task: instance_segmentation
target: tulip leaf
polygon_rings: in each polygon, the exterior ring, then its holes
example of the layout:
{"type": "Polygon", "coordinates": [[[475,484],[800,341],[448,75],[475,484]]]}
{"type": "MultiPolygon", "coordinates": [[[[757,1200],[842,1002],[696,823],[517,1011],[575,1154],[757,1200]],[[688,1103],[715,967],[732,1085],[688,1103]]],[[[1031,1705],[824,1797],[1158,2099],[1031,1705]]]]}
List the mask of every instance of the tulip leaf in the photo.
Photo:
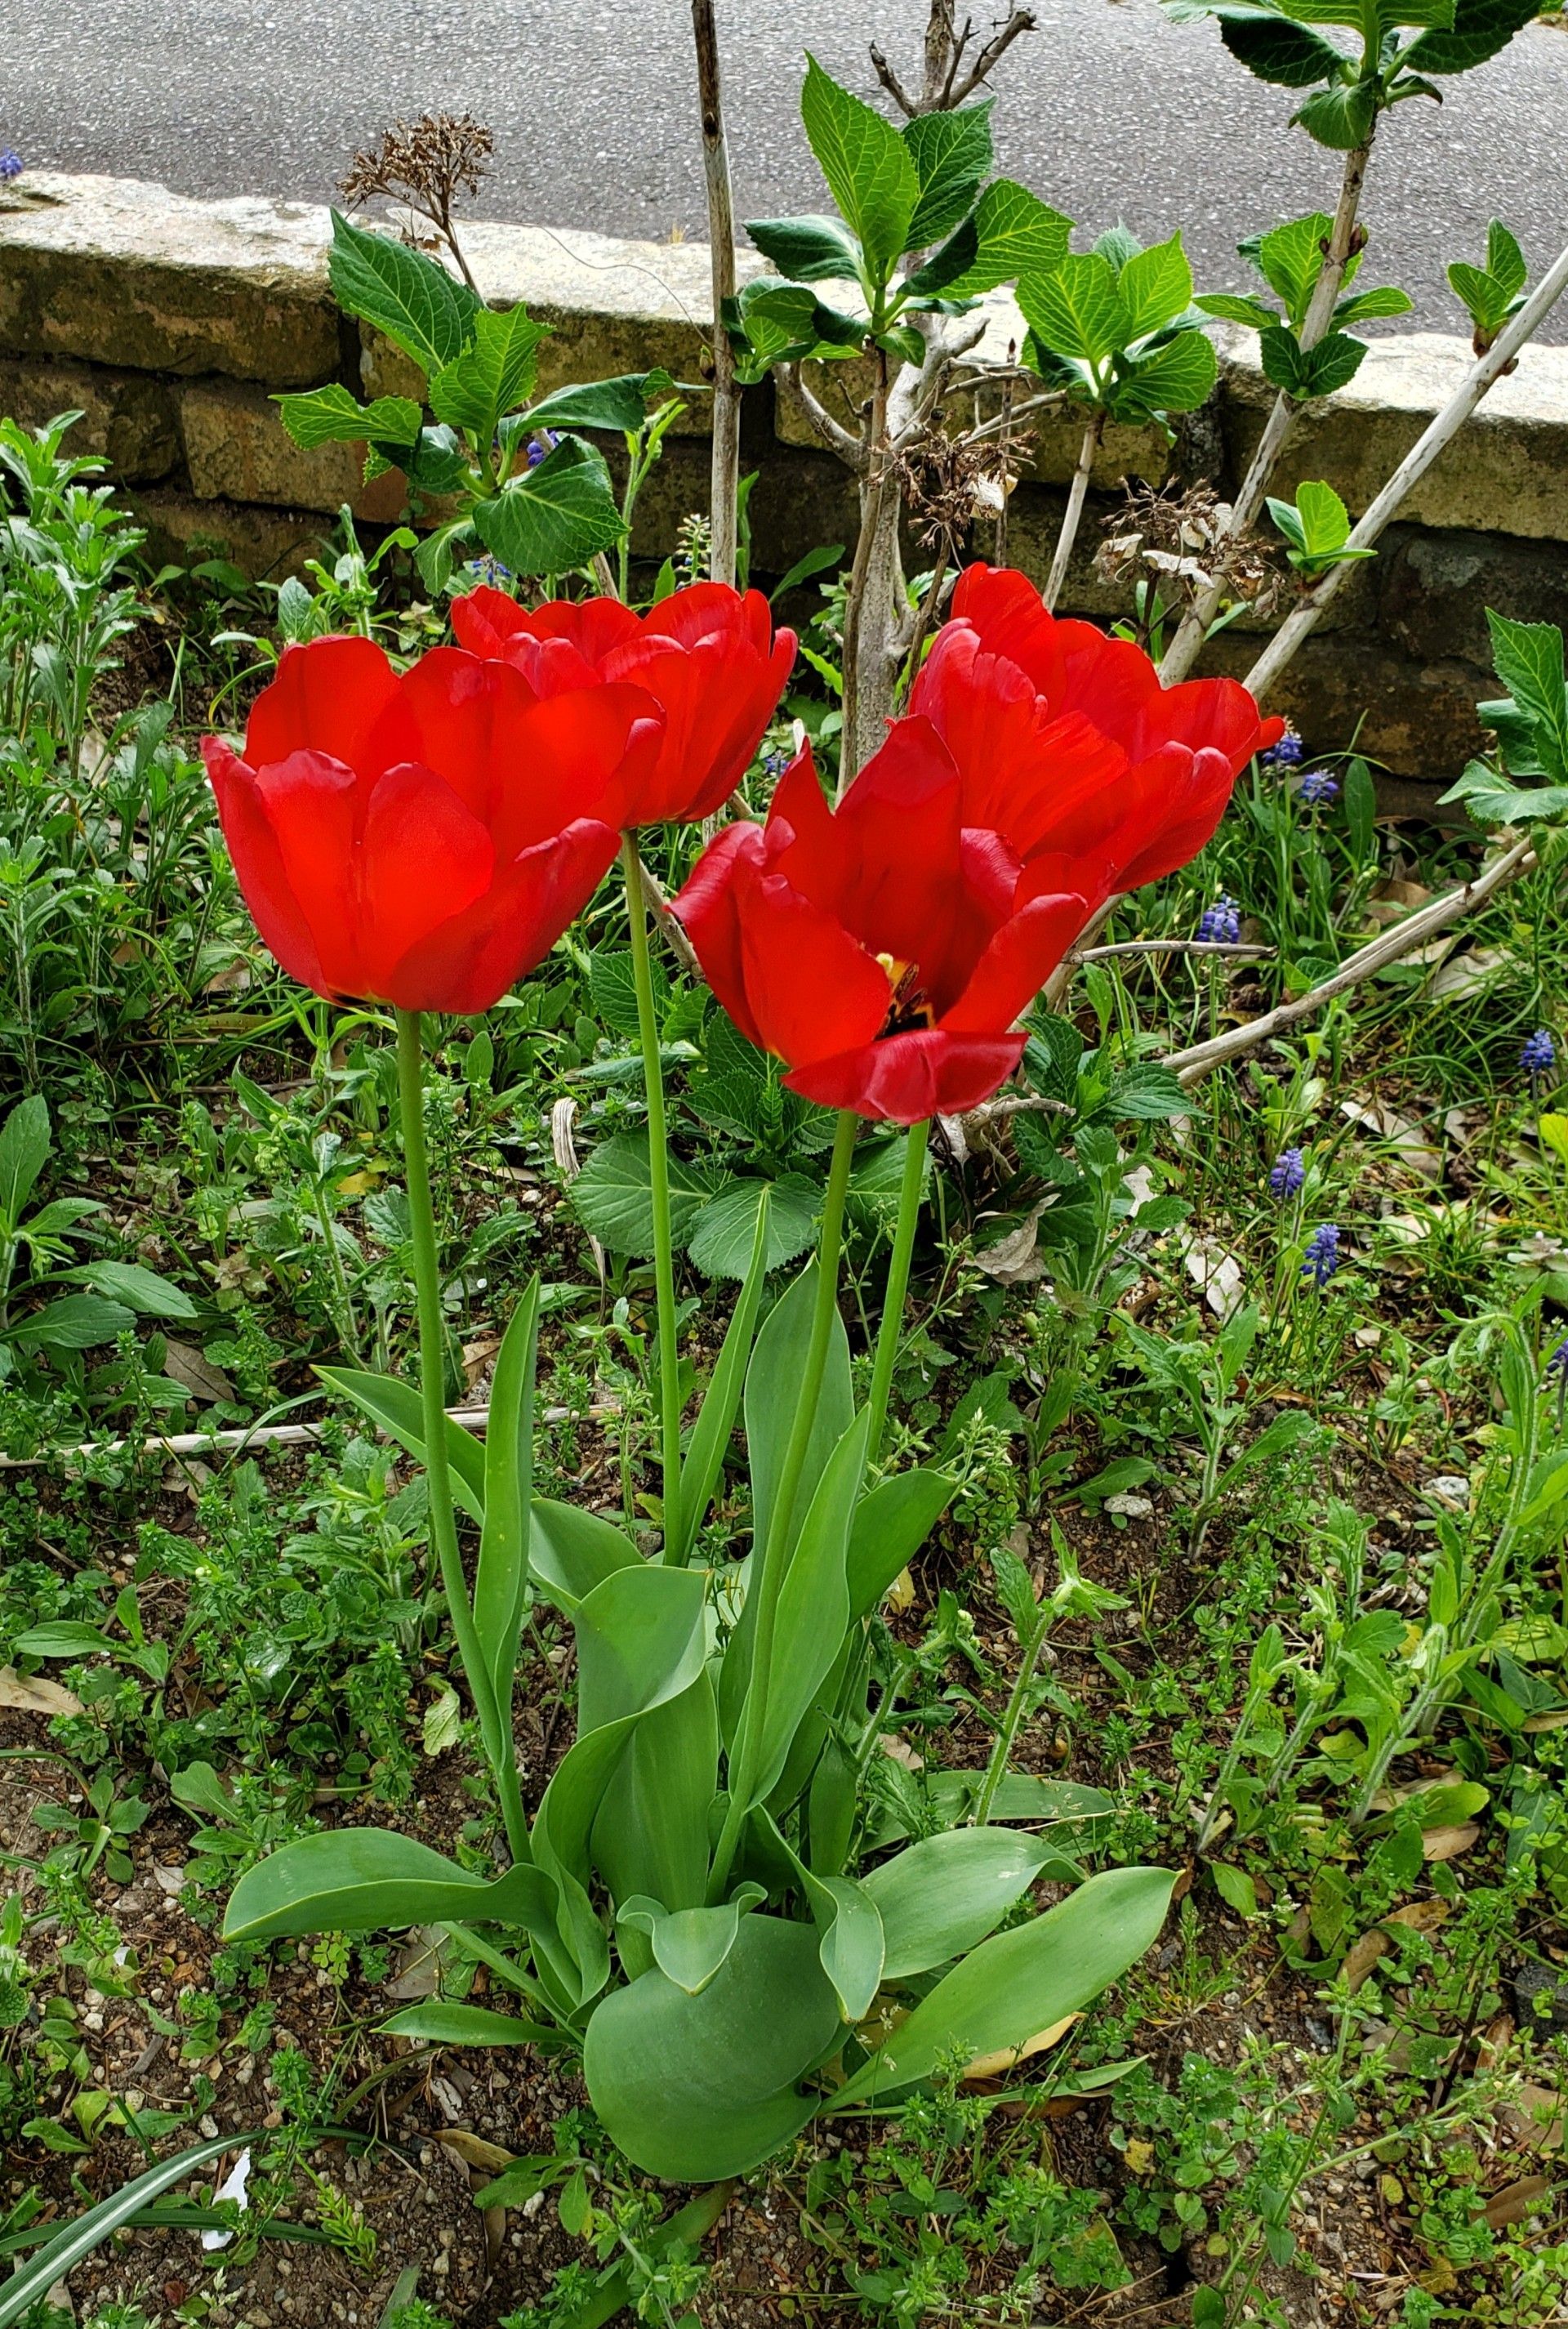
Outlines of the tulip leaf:
{"type": "Polygon", "coordinates": [[[484,1447],[484,1519],[474,1593],[474,1620],[505,1736],[497,1742],[497,1752],[508,1751],[517,1650],[529,1595],[533,1412],[540,1282],[536,1273],[508,1324],[495,1363],[484,1447]]]}
{"type": "Polygon", "coordinates": [[[879,2099],[929,2079],[954,2051],[970,2057],[1022,2047],[1034,2036],[1088,2004],[1144,1954],[1158,1934],[1168,1909],[1174,1878],[1158,1868],[1131,1867],[1097,1874],[1050,1909],[1028,1923],[993,1936],[961,1959],[832,2098],[835,2110],[874,2096],[879,2099]]]}
{"type": "MultiPolygon", "coordinates": [[[[422,1465],[426,1447],[421,1399],[418,1390],[393,1378],[362,1371],[321,1366],[316,1371],[322,1381],[348,1398],[422,1465]]],[[[484,1448],[474,1437],[448,1415],[446,1435],[448,1462],[455,1495],[474,1518],[483,1522],[484,1507],[485,1460],[484,1448]]]]}
{"type": "Polygon", "coordinates": [[[768,1260],[769,1186],[763,1183],[763,1195],[756,1211],[752,1253],[716,1365],[702,1399],[681,1473],[681,1535],[673,1551],[679,1564],[687,1560],[720,1477],[737,1413],[752,1349],[768,1260]]]}
{"type": "MultiPolygon", "coordinates": [[[[757,1337],[745,1388],[744,1407],[752,1483],[752,1522],[755,1545],[766,1545],[776,1485],[793,1423],[811,1337],[819,1269],[814,1260],[801,1270],[769,1313],[757,1337]]],[[[831,1456],[841,1444],[854,1417],[848,1338],[835,1307],[822,1384],[796,1498],[793,1527],[797,1530],[831,1456]]]]}
{"type": "Polygon", "coordinates": [[[718,1973],[693,1997],[655,1967],[601,2002],[587,2026],[583,2067],[593,2107],[611,2140],[635,2166],[665,2181],[699,2183],[748,2172],[790,2139],[810,2120],[821,2098],[799,2090],[798,2080],[822,2060],[842,2031],[838,2002],[820,1964],[815,1928],[758,1914],[743,1917],[736,1939],[718,1973]]]}
{"type": "Polygon", "coordinates": [[[541,1593],[569,1617],[594,1589],[619,1570],[641,1566],[643,1557],[624,1532],[603,1516],[548,1499],[535,1499],[532,1505],[530,1551],[530,1570],[541,1593]]]}
{"type": "Polygon", "coordinates": [[[569,2042],[558,2029],[487,2008],[459,2003],[431,2001],[403,2010],[380,2026],[380,2033],[432,2045],[458,2046],[530,2045],[548,2052],[561,2051],[569,2042]]]}
{"type": "Polygon", "coordinates": [[[885,1479],[860,1499],[854,1516],[848,1551],[847,1571],[851,1617],[869,1616],[919,1550],[953,1495],[955,1483],[947,1474],[923,1466],[885,1479]]]}
{"type": "MultiPolygon", "coordinates": [[[[865,1410],[850,1426],[826,1464],[792,1548],[778,1601],[762,1720],[757,1729],[751,1770],[737,1782],[753,1805],[767,1797],[783,1771],[795,1733],[841,1651],[850,1620],[847,1558],[850,1531],[863,1471],[869,1412],[865,1410]]],[[[767,1559],[778,1557],[782,1548],[769,1542],[767,1559]]]]}
{"type": "Polygon", "coordinates": [[[802,118],[807,138],[840,212],[859,240],[873,274],[884,275],[909,244],[909,231],[922,192],[915,160],[898,131],[882,115],[832,80],[809,53],[802,99],[802,118]]]}
{"type": "Polygon", "coordinates": [[[710,1864],[709,1816],[718,1785],[719,1735],[713,1683],[704,1669],[682,1691],[643,1712],[606,1787],[593,1830],[593,1858],[615,1899],[652,1894],[675,1912],[699,1907],[706,1899],[710,1864]]]}
{"type": "Polygon", "coordinates": [[[534,577],[570,573],[623,539],[626,530],[603,456],[580,438],[566,435],[538,466],[513,477],[497,495],[474,503],[471,520],[484,545],[516,577],[534,577]]]}
{"type": "Polygon", "coordinates": [[[466,431],[482,451],[488,451],[500,420],[530,394],[537,372],[537,351],[549,327],[533,322],[521,304],[502,312],[482,308],[474,318],[474,335],[463,351],[431,380],[429,403],[438,420],[466,431]]]}
{"type": "Polygon", "coordinates": [[[491,1921],[520,1925],[535,1933],[554,1929],[554,1887],[538,1869],[522,1862],[494,1880],[472,1873],[408,1836],[373,1828],[348,1828],[308,1836],[286,1844],[241,1875],[227,1905],[223,1930],[227,1939],[265,1940],[320,1932],[362,1932],[425,1923],[491,1921]]]}
{"type": "Polygon", "coordinates": [[[430,258],[391,236],[358,228],[335,210],[332,213],[333,242],[328,272],[333,295],[344,311],[380,330],[429,374],[436,375],[455,361],[473,335],[482,305],[476,294],[430,258]]]}
{"type": "Polygon", "coordinates": [[[735,1897],[727,1904],[667,1912],[657,1899],[635,1894],[624,1900],[617,1911],[617,1924],[633,1927],[649,1936],[654,1961],[662,1973],[690,1996],[699,1995],[719,1972],[734,1947],[744,1914],[766,1897],[763,1886],[748,1882],[737,1888],[735,1897]]]}
{"type": "Polygon", "coordinates": [[[916,1843],[861,1878],[862,1888],[880,1913],[884,1934],[886,1979],[906,1978],[942,1965],[981,1942],[1021,1896],[1054,1853],[1039,1839],[996,1826],[954,1828],[916,1843]]]}

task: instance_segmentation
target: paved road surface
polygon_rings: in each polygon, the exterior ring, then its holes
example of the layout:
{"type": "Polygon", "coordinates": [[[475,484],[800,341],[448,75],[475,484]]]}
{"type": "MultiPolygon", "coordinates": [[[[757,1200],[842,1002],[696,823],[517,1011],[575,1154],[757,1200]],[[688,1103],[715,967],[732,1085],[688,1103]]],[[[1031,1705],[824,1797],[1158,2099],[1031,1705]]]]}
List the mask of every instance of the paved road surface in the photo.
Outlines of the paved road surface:
{"type": "MultiPolygon", "coordinates": [[[[498,154],[481,213],[654,237],[705,230],[685,0],[0,0],[0,137],[37,164],[155,178],[192,194],[256,192],[324,200],[356,147],[397,112],[469,108],[495,129],[498,154]]],[[[999,77],[999,162],[1094,232],[1119,217],[1147,240],[1183,225],[1205,288],[1239,288],[1236,237],[1312,203],[1331,206],[1337,160],[1286,127],[1291,95],[1258,83],[1225,54],[1212,26],[1172,27],[1151,0],[1040,0],[1041,31],[1017,45],[999,77]]],[[[1568,236],[1568,33],[1533,26],[1488,66],[1453,83],[1446,104],[1403,104],[1385,125],[1369,190],[1376,280],[1398,279],[1416,297],[1418,324],[1453,330],[1460,320],[1442,278],[1447,259],[1479,255],[1488,217],[1507,217],[1538,269],[1568,236]]],[[[742,216],[821,205],[822,190],[799,130],[795,92],[807,39],[831,70],[869,95],[869,37],[911,67],[925,11],[922,0],[719,0],[734,158],[742,216]]],[[[1548,335],[1568,340],[1568,302],[1548,335]]]]}

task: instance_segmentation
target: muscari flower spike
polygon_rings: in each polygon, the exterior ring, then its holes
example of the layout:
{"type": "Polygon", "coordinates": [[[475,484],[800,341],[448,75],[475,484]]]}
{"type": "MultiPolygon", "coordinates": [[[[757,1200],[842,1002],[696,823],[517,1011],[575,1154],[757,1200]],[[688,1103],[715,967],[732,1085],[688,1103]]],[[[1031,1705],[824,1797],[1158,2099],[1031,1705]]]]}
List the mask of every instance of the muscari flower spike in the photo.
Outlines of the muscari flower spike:
{"type": "Polygon", "coordinates": [[[1298,766],[1304,755],[1304,745],[1301,738],[1292,730],[1288,730],[1276,743],[1261,755],[1261,765],[1265,768],[1278,770],[1298,766]]]}
{"type": "Polygon", "coordinates": [[[1303,1152],[1300,1148],[1292,1147],[1282,1151],[1269,1174],[1269,1189],[1276,1198],[1286,1199],[1297,1195],[1305,1184],[1306,1172],[1303,1152]]]}
{"type": "Polygon", "coordinates": [[[1551,1032],[1544,1027],[1535,1029],[1526,1039],[1520,1051],[1520,1065],[1534,1080],[1548,1072],[1556,1065],[1556,1047],[1551,1032]]]}
{"type": "Polygon", "coordinates": [[[1338,797],[1340,787],[1337,780],[1324,768],[1306,772],[1300,780],[1299,797],[1303,806],[1315,806],[1329,804],[1338,797]]]}
{"type": "Polygon", "coordinates": [[[1314,1231],[1307,1246],[1301,1269],[1302,1278],[1311,1278],[1319,1287],[1322,1287],[1341,1266],[1340,1233],[1337,1224],[1323,1224],[1314,1231]]]}
{"type": "Polygon", "coordinates": [[[1223,891],[1219,898],[1205,910],[1197,926],[1197,938],[1200,944],[1235,944],[1240,938],[1240,911],[1236,901],[1223,891]]]}
{"type": "Polygon", "coordinates": [[[1545,1363],[1545,1372],[1548,1378],[1555,1377],[1562,1382],[1568,1386],[1568,1338],[1564,1338],[1551,1353],[1545,1363]]]}
{"type": "Polygon", "coordinates": [[[23,165],[20,156],[13,148],[7,146],[0,150],[0,183],[11,183],[23,174],[23,165]]]}

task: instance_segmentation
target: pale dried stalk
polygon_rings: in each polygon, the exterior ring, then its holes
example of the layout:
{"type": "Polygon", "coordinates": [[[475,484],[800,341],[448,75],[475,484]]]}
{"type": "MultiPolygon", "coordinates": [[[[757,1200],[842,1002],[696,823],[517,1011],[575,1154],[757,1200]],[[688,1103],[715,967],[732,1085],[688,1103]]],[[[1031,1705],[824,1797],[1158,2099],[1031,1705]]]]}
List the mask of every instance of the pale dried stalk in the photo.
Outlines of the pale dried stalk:
{"type": "Polygon", "coordinates": [[[1177,1073],[1184,1085],[1193,1084],[1212,1070],[1245,1054],[1322,1009],[1329,1001],[1413,952],[1450,924],[1487,902],[1499,889],[1533,870],[1537,861],[1529,839],[1517,840],[1477,877],[1438,897],[1349,957],[1332,976],[1302,995],[1205,1042],[1165,1055],[1160,1064],[1177,1073]]]}
{"type": "Polygon", "coordinates": [[[740,398],[734,357],[725,322],[726,304],[735,297],[737,286],[733,200],[723,113],[719,58],[712,0],[691,0],[711,254],[713,391],[711,469],[711,580],[734,586],[737,570],[740,398]]]}
{"type": "Polygon", "coordinates": [[[1106,417],[1103,409],[1094,412],[1084,431],[1051,566],[1043,597],[1046,607],[1053,611],[1066,582],[1092,475],[1094,459],[1103,435],[1106,417]]]}
{"type": "MultiPolygon", "coordinates": [[[[305,1446],[320,1440],[331,1426],[324,1420],[314,1423],[286,1424],[152,1437],[138,1440],[120,1439],[70,1445],[52,1450],[45,1456],[23,1458],[0,1455],[0,1469],[34,1468],[71,1459],[118,1454],[133,1448],[141,1457],[164,1456],[178,1458],[262,1447],[305,1446]]],[[[602,1421],[615,1419],[621,1411],[615,1404],[595,1404],[583,1410],[556,1406],[540,1410],[538,1419],[547,1424],[575,1419],[602,1421]]],[[[448,1419],[471,1431],[484,1431],[491,1411],[487,1405],[447,1410],[448,1419]]]]}
{"type": "MultiPolygon", "coordinates": [[[[1221,571],[1195,596],[1160,665],[1160,679],[1168,686],[1186,677],[1200,652],[1225,591],[1223,547],[1250,530],[1263,507],[1270,481],[1301,407],[1282,391],[1272,408],[1262,438],[1232,507],[1231,516],[1216,550],[1221,571]]],[[[1328,333],[1354,245],[1358,207],[1372,146],[1371,137],[1347,155],[1339,197],[1324,261],[1299,338],[1304,351],[1316,346],[1328,333]]]]}
{"type": "MultiPolygon", "coordinates": [[[[1401,463],[1348,536],[1347,550],[1373,546],[1412,489],[1442,452],[1568,288],[1568,251],[1566,248],[1490,349],[1477,360],[1460,388],[1401,463]]],[[[1344,583],[1354,561],[1348,560],[1330,569],[1273,637],[1247,674],[1246,684],[1260,700],[1281,674],[1344,583]]]]}

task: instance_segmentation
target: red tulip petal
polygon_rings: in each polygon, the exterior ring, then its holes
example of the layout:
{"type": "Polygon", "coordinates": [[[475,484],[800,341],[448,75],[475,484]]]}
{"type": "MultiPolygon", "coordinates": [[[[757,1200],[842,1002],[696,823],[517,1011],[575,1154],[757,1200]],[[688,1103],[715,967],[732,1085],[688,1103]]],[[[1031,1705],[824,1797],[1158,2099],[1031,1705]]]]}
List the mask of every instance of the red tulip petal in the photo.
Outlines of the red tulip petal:
{"type": "Polygon", "coordinates": [[[1123,863],[1120,878],[1122,888],[1131,889],[1158,879],[1191,861],[1216,831],[1231,796],[1235,779],[1231,756],[1218,750],[1200,750],[1192,756],[1178,778],[1176,772],[1177,755],[1185,755],[1182,746],[1168,746],[1149,763],[1170,779],[1164,821],[1141,851],[1123,863]]]}
{"type": "Polygon", "coordinates": [[[953,986],[954,963],[974,936],[963,973],[989,932],[971,933],[972,908],[959,874],[962,790],[953,759],[929,721],[914,715],[894,722],[887,741],[856,778],[833,816],[841,868],[839,912],[844,924],[871,954],[887,953],[901,962],[918,964],[929,995],[953,986]]]}
{"type": "Polygon", "coordinates": [[[221,739],[204,738],[202,749],[217,802],[221,823],[239,886],[263,942],[289,976],[320,994],[331,993],[313,933],[289,886],[275,832],[258,796],[254,774],[221,739]]]}
{"type": "Polygon", "coordinates": [[[687,932],[714,995],[747,1040],[763,1049],[762,1038],[746,995],[741,939],[739,896],[756,880],[767,857],[763,827],[739,820],[726,826],[707,847],[670,910],[687,932]]]}
{"type": "Polygon", "coordinates": [[[349,768],[366,784],[395,759],[408,756],[412,732],[398,727],[395,716],[400,684],[383,649],[361,636],[332,636],[285,648],[275,677],[257,698],[248,722],[245,759],[256,771],[303,751],[325,755],[349,768]],[[389,757],[371,763],[367,755],[369,740],[394,714],[384,732],[389,757]]]}
{"type": "Polygon", "coordinates": [[[1036,691],[1056,712],[1064,680],[1065,662],[1056,618],[1046,608],[1037,588],[1019,570],[972,566],[960,576],[952,602],[952,617],[972,626],[985,649],[1014,663],[1024,672],[1036,691]]]}
{"type": "Polygon", "coordinates": [[[831,916],[808,900],[778,874],[765,874],[745,886],[738,900],[742,970],[746,996],[764,1046],[793,1065],[870,1041],[887,1021],[893,991],[887,973],[831,916]]]}
{"type": "Polygon", "coordinates": [[[641,627],[643,636],[666,636],[689,649],[715,636],[728,636],[748,643],[756,636],[751,601],[762,603],[765,626],[766,604],[756,591],[743,595],[728,585],[709,581],[680,588],[654,605],[643,619],[641,627]]]}
{"type": "Polygon", "coordinates": [[[312,937],[327,991],[358,995],[367,992],[356,861],[362,788],[352,769],[320,752],[300,750],[256,772],[255,797],[273,834],[284,880],[312,937]]]}
{"type": "Polygon", "coordinates": [[[358,872],[368,991],[390,999],[390,978],[415,944],[473,904],[489,890],[497,861],[489,832],[460,797],[434,770],[407,762],[390,770],[375,787],[369,802],[358,872]]]}
{"type": "Polygon", "coordinates": [[[789,1088],[825,1107],[852,1109],[868,1118],[913,1125],[937,1114],[959,1114],[978,1106],[992,1095],[1018,1065],[1027,1039],[1022,1032],[992,1037],[952,1034],[938,1029],[898,1034],[792,1070],[783,1080],[789,1088]]]}
{"type": "Polygon", "coordinates": [[[597,683],[590,687],[539,700],[524,712],[516,726],[517,775],[504,795],[494,825],[498,857],[506,862],[576,819],[596,820],[619,830],[629,826],[637,800],[657,762],[663,731],[662,716],[654,701],[640,688],[597,683]]]}
{"type": "Polygon", "coordinates": [[[1041,896],[1029,901],[993,936],[959,1000],[939,1023],[943,1032],[993,1034],[1009,1027],[1034,999],[1087,919],[1089,909],[1081,894],[1041,896]]]}
{"type": "MultiPolygon", "coordinates": [[[[434,771],[487,829],[504,815],[512,795],[532,787],[537,774],[527,754],[523,722],[538,699],[521,674],[505,661],[485,660],[463,649],[441,647],[427,652],[402,677],[399,702],[390,717],[413,728],[416,743],[403,757],[434,771]]],[[[373,761],[382,737],[380,730],[370,739],[369,751],[373,761]]]]}
{"type": "Polygon", "coordinates": [[[486,1010],[540,963],[587,901],[617,852],[619,835],[603,823],[581,819],[524,852],[514,863],[499,869],[493,884],[474,902],[416,941],[387,976],[387,999],[403,1008],[474,1014],[486,1010]]]}
{"type": "Polygon", "coordinates": [[[507,640],[526,623],[526,610],[507,594],[489,586],[481,586],[452,601],[450,611],[452,626],[460,645],[469,652],[488,658],[498,658],[503,655],[507,640]]]}
{"type": "Polygon", "coordinates": [[[776,785],[766,820],[770,863],[788,879],[795,891],[839,919],[848,871],[847,854],[836,818],[822,788],[810,739],[805,740],[776,785]]]}

